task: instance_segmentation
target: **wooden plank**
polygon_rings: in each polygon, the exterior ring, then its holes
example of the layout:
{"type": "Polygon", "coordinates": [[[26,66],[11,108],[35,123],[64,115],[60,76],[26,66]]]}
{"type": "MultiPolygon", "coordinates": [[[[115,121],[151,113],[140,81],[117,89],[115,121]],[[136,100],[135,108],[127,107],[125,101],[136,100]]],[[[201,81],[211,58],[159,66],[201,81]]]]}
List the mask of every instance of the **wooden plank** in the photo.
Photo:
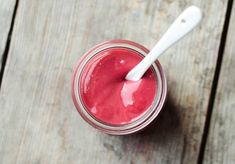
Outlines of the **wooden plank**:
{"type": "Polygon", "coordinates": [[[235,133],[234,129],[235,121],[235,110],[234,112],[235,104],[235,68],[234,70],[235,64],[235,51],[234,53],[235,45],[235,4],[233,4],[233,8],[226,42],[225,51],[223,58],[220,76],[219,77],[218,85],[214,107],[212,115],[211,123],[209,131],[209,135],[206,147],[206,150],[204,159],[204,163],[217,164],[235,164],[235,133]]]}
{"type": "Polygon", "coordinates": [[[17,0],[0,0],[0,72],[2,69],[2,64],[3,56],[7,41],[8,34],[10,29],[12,19],[15,5],[16,1],[17,0]]]}
{"type": "Polygon", "coordinates": [[[211,85],[217,57],[223,23],[226,10],[227,2],[218,0],[198,1],[185,0],[181,1],[162,0],[142,1],[131,0],[127,1],[105,0],[94,1],[90,0],[85,1],[71,0],[42,0],[38,1],[26,0],[21,0],[19,6],[7,65],[2,87],[0,103],[1,107],[0,124],[1,133],[0,137],[0,163],[100,163],[104,164],[109,163],[176,163],[196,163],[204,125],[211,85]],[[72,69],[82,54],[95,44],[109,39],[120,38],[132,40],[141,43],[147,47],[151,48],[180,12],[193,3],[202,9],[204,16],[202,23],[197,29],[164,55],[160,60],[167,74],[169,89],[168,100],[165,108],[152,128],[142,134],[122,137],[105,135],[92,128],[80,118],[72,103],[70,96],[70,80],[72,73],[72,69]]]}

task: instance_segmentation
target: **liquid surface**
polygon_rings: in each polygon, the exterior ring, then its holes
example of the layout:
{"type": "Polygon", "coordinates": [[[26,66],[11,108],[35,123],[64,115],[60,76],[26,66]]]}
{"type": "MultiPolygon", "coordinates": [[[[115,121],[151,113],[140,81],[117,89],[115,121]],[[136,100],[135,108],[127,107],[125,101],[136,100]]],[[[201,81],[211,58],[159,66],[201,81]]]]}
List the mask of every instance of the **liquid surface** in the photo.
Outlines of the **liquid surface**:
{"type": "Polygon", "coordinates": [[[129,123],[137,119],[142,115],[150,108],[156,93],[157,87],[156,74],[150,69],[146,72],[142,79],[136,82],[129,81],[125,80],[125,77],[130,70],[137,64],[140,62],[143,57],[138,54],[138,52],[125,48],[111,48],[102,51],[97,54],[86,64],[82,73],[80,81],[80,94],[83,102],[86,108],[90,114],[100,121],[109,124],[120,125],[129,123]]]}

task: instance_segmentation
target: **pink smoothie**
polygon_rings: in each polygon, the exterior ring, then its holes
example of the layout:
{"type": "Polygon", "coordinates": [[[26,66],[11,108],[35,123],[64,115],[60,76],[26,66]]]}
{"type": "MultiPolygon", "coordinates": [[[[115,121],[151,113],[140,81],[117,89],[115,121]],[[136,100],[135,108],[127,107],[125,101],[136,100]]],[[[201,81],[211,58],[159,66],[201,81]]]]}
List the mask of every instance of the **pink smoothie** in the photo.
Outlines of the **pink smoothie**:
{"type": "Polygon", "coordinates": [[[145,74],[142,79],[136,82],[128,81],[124,79],[126,75],[136,64],[140,62],[143,57],[137,52],[133,50],[126,48],[109,48],[98,53],[91,59],[88,62],[85,66],[81,75],[80,82],[79,86],[81,99],[89,113],[97,119],[102,122],[109,124],[117,125],[121,125],[133,122],[149,110],[152,104],[156,94],[157,90],[157,84],[156,75],[152,69],[149,69],[145,74]]]}

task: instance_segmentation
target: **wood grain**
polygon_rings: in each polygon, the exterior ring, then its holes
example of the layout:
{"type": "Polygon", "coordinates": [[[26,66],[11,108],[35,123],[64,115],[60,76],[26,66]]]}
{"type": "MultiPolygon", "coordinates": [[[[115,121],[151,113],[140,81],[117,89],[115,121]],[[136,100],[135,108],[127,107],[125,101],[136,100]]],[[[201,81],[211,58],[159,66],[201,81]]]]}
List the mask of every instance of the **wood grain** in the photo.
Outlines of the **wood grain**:
{"type": "Polygon", "coordinates": [[[2,69],[2,62],[3,56],[7,41],[7,39],[11,24],[13,14],[16,1],[17,0],[0,0],[0,72],[2,69]]]}
{"type": "Polygon", "coordinates": [[[235,133],[234,129],[235,121],[235,76],[234,78],[235,72],[235,30],[234,32],[235,26],[235,3],[233,6],[231,18],[227,37],[225,51],[223,58],[221,71],[219,80],[218,85],[214,107],[212,115],[212,119],[209,131],[209,135],[206,147],[206,151],[204,159],[204,164],[235,164],[235,133]]]}
{"type": "Polygon", "coordinates": [[[103,0],[96,1],[88,0],[84,1],[72,0],[20,0],[8,60],[2,86],[0,103],[1,107],[0,124],[1,133],[0,138],[0,163],[90,163],[97,164],[120,163],[127,164],[160,163],[165,164],[196,163],[203,130],[211,86],[226,9],[227,2],[218,0],[199,1],[185,0],[180,1],[164,0],[151,0],[147,1],[141,0],[118,1],[114,0],[107,1],[103,0]],[[83,53],[96,44],[106,40],[119,38],[132,40],[151,48],[181,11],[191,4],[195,4],[202,9],[204,17],[200,26],[173,48],[165,53],[160,59],[168,77],[169,92],[166,106],[152,127],[142,134],[121,137],[105,135],[92,128],[81,119],[74,107],[70,95],[70,80],[74,66],[83,53]]]}

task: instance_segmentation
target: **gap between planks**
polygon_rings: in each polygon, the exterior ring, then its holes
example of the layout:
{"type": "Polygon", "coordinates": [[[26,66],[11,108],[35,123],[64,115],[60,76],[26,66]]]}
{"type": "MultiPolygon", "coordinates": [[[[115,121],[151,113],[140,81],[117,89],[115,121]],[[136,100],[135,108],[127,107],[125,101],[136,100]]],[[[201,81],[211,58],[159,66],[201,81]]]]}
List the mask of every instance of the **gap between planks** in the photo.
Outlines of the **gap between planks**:
{"type": "Polygon", "coordinates": [[[19,2],[19,0],[16,0],[13,13],[11,22],[10,29],[7,36],[7,39],[5,47],[3,54],[2,61],[1,66],[2,64],[2,69],[0,71],[0,88],[1,90],[2,79],[3,81],[4,72],[7,60],[10,47],[11,42],[11,38],[14,25],[15,21],[15,19],[16,15],[19,2]]]}
{"type": "Polygon", "coordinates": [[[210,127],[211,118],[213,110],[214,104],[217,88],[220,73],[223,57],[224,51],[226,43],[226,41],[228,30],[231,14],[233,4],[233,0],[228,0],[227,9],[224,22],[223,29],[220,41],[220,43],[217,60],[212,84],[211,91],[208,104],[208,108],[206,117],[204,129],[201,142],[199,154],[198,159],[198,164],[204,163],[203,162],[205,150],[206,145],[210,127]]]}

